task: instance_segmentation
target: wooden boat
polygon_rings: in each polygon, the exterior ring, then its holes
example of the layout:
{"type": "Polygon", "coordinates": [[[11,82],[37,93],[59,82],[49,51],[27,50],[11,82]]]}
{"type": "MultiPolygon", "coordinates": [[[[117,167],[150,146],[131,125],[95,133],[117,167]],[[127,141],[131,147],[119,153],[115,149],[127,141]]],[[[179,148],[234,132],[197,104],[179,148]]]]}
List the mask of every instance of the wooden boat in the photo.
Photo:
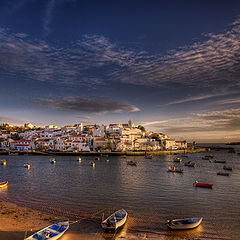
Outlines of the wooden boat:
{"type": "Polygon", "coordinates": [[[25,162],[24,167],[29,169],[30,168],[30,164],[26,163],[25,162]]]}
{"type": "Polygon", "coordinates": [[[6,182],[0,182],[0,188],[6,187],[8,185],[8,181],[4,181],[6,182]]]}
{"type": "Polygon", "coordinates": [[[26,238],[23,240],[55,240],[59,239],[68,229],[69,227],[69,223],[68,221],[66,222],[59,222],[55,224],[49,226],[26,238]]]}
{"type": "Polygon", "coordinates": [[[197,181],[196,180],[194,184],[196,188],[197,187],[208,188],[211,188],[212,190],[213,184],[210,184],[200,183],[197,181]]]}
{"type": "Polygon", "coordinates": [[[95,162],[91,161],[90,161],[89,165],[93,167],[95,167],[95,162]]]}
{"type": "Polygon", "coordinates": [[[122,209],[115,212],[106,219],[102,221],[101,225],[104,230],[116,230],[121,227],[125,224],[128,216],[128,213],[123,209],[122,209]]]}
{"type": "Polygon", "coordinates": [[[175,159],[174,157],[174,162],[176,162],[181,163],[182,161],[182,159],[178,157],[176,157],[175,159]]]}
{"type": "Polygon", "coordinates": [[[228,176],[229,176],[229,173],[221,172],[217,172],[217,175],[228,176]]]}
{"type": "Polygon", "coordinates": [[[50,161],[51,164],[55,164],[56,162],[55,158],[51,158],[50,161]]]}
{"type": "Polygon", "coordinates": [[[177,230],[183,230],[192,229],[198,227],[201,223],[203,219],[202,217],[200,218],[188,218],[182,219],[168,220],[166,224],[170,229],[177,230]]]}
{"type": "Polygon", "coordinates": [[[214,163],[226,163],[226,161],[216,160],[215,159],[214,163]]]}
{"type": "Polygon", "coordinates": [[[1,161],[1,165],[6,166],[6,160],[4,159],[2,160],[1,161]]]}
{"type": "Polygon", "coordinates": [[[128,161],[127,164],[133,166],[137,166],[137,163],[133,161],[128,161]]]}
{"type": "Polygon", "coordinates": [[[233,170],[232,167],[228,167],[224,165],[223,168],[224,170],[231,171],[233,170]]]}
{"type": "Polygon", "coordinates": [[[181,169],[175,169],[175,167],[171,168],[172,167],[169,167],[168,172],[179,173],[183,173],[183,170],[181,169]]]}
{"type": "Polygon", "coordinates": [[[196,167],[196,163],[194,163],[190,161],[188,162],[187,162],[183,165],[190,167],[196,167]]]}

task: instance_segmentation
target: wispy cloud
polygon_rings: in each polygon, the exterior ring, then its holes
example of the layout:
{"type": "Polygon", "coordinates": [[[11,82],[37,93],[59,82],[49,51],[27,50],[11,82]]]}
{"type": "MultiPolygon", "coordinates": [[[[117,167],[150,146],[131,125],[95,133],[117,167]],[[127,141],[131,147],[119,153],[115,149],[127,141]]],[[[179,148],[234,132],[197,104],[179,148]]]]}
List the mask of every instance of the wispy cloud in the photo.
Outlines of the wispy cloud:
{"type": "Polygon", "coordinates": [[[0,125],[1,123],[16,124],[23,124],[27,122],[27,120],[25,120],[18,118],[6,116],[0,116],[0,125]]]}
{"type": "Polygon", "coordinates": [[[232,109],[221,111],[214,111],[203,113],[194,114],[190,116],[183,118],[170,119],[165,123],[161,125],[155,125],[154,128],[169,135],[174,136],[177,138],[195,139],[202,140],[212,140],[216,139],[224,141],[226,136],[234,138],[240,138],[240,108],[232,109]]]}
{"type": "Polygon", "coordinates": [[[163,120],[161,121],[154,121],[142,123],[142,126],[148,126],[158,124],[166,123],[169,121],[167,120],[163,120]]]}
{"type": "MultiPolygon", "coordinates": [[[[128,83],[138,85],[142,85],[158,87],[168,87],[169,83],[175,83],[182,86],[203,88],[208,89],[212,88],[227,92],[231,88],[239,88],[240,68],[240,22],[238,18],[230,29],[220,34],[207,34],[204,41],[196,42],[189,46],[184,46],[171,51],[167,55],[154,54],[150,54],[144,51],[140,52],[134,49],[127,49],[117,44],[112,42],[104,36],[92,35],[85,35],[78,41],[66,47],[58,46],[53,46],[42,41],[33,41],[29,37],[17,34],[12,34],[3,30],[0,31],[0,66],[2,73],[11,77],[22,75],[26,79],[49,82],[71,86],[83,86],[92,87],[98,85],[109,85],[109,82],[128,83]]],[[[49,25],[53,9],[56,3],[56,0],[49,0],[44,23],[46,32],[49,32],[49,25]]],[[[204,96],[176,101],[175,103],[185,102],[191,100],[199,100],[213,96],[208,93],[204,96]]]]}
{"type": "Polygon", "coordinates": [[[57,110],[70,111],[84,112],[91,113],[106,113],[110,112],[115,113],[120,113],[124,111],[129,112],[136,112],[141,110],[135,106],[125,103],[109,100],[111,99],[103,98],[91,98],[71,97],[66,97],[62,99],[51,99],[43,98],[33,99],[33,103],[39,105],[43,107],[47,107],[52,108],[57,110]]]}
{"type": "Polygon", "coordinates": [[[43,19],[43,27],[46,35],[48,35],[49,34],[51,30],[49,26],[52,16],[52,12],[54,8],[55,4],[56,1],[54,0],[49,0],[46,7],[45,15],[43,19]]]}

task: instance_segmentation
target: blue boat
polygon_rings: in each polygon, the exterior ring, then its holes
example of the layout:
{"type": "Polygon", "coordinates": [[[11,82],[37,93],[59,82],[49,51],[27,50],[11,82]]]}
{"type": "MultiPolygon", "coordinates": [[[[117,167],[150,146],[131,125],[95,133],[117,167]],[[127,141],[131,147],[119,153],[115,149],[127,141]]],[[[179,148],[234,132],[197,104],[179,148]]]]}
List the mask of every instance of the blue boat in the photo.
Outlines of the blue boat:
{"type": "Polygon", "coordinates": [[[66,222],[59,222],[55,224],[49,226],[26,238],[23,240],[55,240],[59,239],[68,229],[69,227],[69,223],[68,221],[66,222]]]}

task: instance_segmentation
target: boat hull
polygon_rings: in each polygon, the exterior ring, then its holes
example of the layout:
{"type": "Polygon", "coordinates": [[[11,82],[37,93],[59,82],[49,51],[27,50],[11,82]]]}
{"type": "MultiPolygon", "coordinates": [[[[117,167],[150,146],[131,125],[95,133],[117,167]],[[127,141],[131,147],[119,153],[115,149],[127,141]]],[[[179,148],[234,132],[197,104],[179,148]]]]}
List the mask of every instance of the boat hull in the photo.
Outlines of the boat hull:
{"type": "Polygon", "coordinates": [[[208,188],[212,189],[213,185],[214,184],[209,184],[199,183],[195,183],[195,187],[208,188]]]}
{"type": "Polygon", "coordinates": [[[167,222],[167,225],[170,229],[175,230],[186,230],[193,229],[197,227],[201,224],[203,218],[187,218],[183,219],[177,219],[170,221],[167,222]]]}
{"type": "Polygon", "coordinates": [[[6,187],[8,185],[8,181],[4,181],[6,182],[1,182],[0,184],[0,188],[6,187]]]}
{"type": "Polygon", "coordinates": [[[119,228],[123,227],[123,226],[126,222],[128,216],[127,212],[123,209],[121,210],[119,210],[114,213],[113,214],[103,221],[102,221],[101,225],[104,230],[109,230],[107,231],[116,230],[119,228]],[[118,217],[114,218],[114,216],[118,216],[119,214],[121,215],[121,219],[118,220],[118,217]]]}
{"type": "Polygon", "coordinates": [[[59,223],[51,225],[43,229],[32,235],[27,238],[23,239],[26,240],[34,240],[38,239],[37,235],[38,237],[39,235],[39,239],[57,240],[58,239],[68,230],[69,226],[69,222],[59,222],[59,223]],[[57,227],[62,228],[62,230],[60,230],[54,229],[57,227]],[[45,233],[51,233],[49,234],[51,235],[46,237],[45,233]]]}

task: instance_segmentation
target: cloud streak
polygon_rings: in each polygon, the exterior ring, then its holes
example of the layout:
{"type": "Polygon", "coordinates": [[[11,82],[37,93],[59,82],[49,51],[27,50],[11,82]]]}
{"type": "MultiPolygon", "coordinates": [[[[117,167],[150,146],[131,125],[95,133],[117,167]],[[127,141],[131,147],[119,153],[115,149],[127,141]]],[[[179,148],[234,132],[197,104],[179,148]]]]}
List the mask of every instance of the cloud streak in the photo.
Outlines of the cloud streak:
{"type": "MultiPolygon", "coordinates": [[[[0,68],[1,72],[9,77],[14,77],[18,75],[22,75],[27,79],[36,81],[49,82],[71,86],[85,86],[90,87],[102,85],[108,85],[109,82],[128,83],[138,85],[142,85],[160,87],[167,87],[169,83],[175,83],[185,86],[192,87],[196,86],[201,87],[214,87],[225,89],[231,86],[239,89],[240,65],[240,22],[238,18],[230,29],[220,34],[211,34],[205,35],[206,40],[201,42],[196,42],[189,46],[184,46],[172,51],[165,55],[157,54],[153,55],[143,51],[141,52],[131,49],[126,49],[112,42],[104,36],[92,35],[85,35],[78,41],[67,47],[49,45],[45,42],[36,40],[32,40],[27,36],[19,34],[14,34],[1,29],[0,34],[0,68]]],[[[48,6],[44,22],[45,31],[49,33],[49,24],[51,17],[51,13],[55,5],[55,0],[50,0],[48,6]]]]}
{"type": "Polygon", "coordinates": [[[71,97],[66,97],[62,99],[51,99],[43,98],[33,99],[33,103],[41,106],[63,111],[72,111],[90,113],[120,113],[124,111],[129,112],[135,112],[140,111],[140,109],[132,105],[125,103],[110,100],[106,98],[91,98],[71,97]]]}

